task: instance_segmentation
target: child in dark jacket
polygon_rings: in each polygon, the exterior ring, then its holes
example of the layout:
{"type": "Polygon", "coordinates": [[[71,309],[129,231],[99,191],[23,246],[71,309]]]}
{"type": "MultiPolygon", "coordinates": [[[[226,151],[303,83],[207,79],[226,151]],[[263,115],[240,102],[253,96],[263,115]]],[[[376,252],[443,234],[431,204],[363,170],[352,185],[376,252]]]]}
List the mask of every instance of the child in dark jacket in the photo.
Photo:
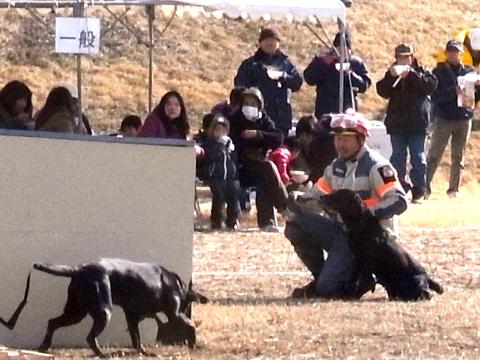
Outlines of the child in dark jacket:
{"type": "Polygon", "coordinates": [[[205,179],[212,192],[211,225],[212,230],[221,230],[223,217],[222,213],[226,202],[227,205],[227,217],[225,223],[227,229],[235,230],[239,211],[239,183],[237,179],[237,175],[235,159],[235,148],[232,141],[228,135],[230,126],[229,122],[222,114],[215,114],[208,129],[206,138],[201,145],[197,147],[197,155],[204,159],[205,179]]]}

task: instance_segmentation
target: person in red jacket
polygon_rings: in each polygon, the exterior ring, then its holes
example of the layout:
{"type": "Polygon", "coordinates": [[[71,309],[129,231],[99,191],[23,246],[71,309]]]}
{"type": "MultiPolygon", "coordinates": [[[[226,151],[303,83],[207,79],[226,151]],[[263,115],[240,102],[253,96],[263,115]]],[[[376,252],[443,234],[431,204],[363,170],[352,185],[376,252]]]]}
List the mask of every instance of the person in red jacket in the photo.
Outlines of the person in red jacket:
{"type": "Polygon", "coordinates": [[[274,163],[278,170],[281,179],[284,185],[288,185],[293,181],[292,177],[290,173],[290,167],[292,162],[298,155],[300,151],[300,144],[298,140],[294,137],[288,137],[284,139],[283,145],[272,151],[268,154],[268,159],[274,163]]]}

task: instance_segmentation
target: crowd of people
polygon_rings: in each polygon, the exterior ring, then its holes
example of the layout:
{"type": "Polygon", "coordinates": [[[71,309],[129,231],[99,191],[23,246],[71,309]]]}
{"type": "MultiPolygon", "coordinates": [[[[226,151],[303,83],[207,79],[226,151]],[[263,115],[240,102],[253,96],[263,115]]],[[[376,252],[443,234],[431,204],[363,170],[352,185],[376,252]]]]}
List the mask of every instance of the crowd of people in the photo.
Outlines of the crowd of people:
{"type": "MultiPolygon", "coordinates": [[[[197,176],[211,188],[213,196],[210,228],[217,230],[223,229],[223,207],[227,204],[226,230],[238,228],[238,215],[241,210],[249,210],[252,188],[256,196],[257,220],[259,228],[265,231],[276,231],[276,212],[282,214],[287,211],[288,193],[302,185],[319,184],[332,161],[339,156],[339,148],[335,144],[330,114],[344,113],[349,109],[356,109],[356,95],[366,92],[373,83],[363,59],[352,53],[352,38],[348,33],[335,35],[331,50],[316,55],[301,74],[288,56],[280,49],[281,37],[276,29],[264,28],[260,31],[257,51],[241,63],[233,80],[234,86],[228,99],[213,106],[210,113],[204,117],[199,133],[192,136],[187,110],[182,95],[176,91],[169,91],[162,96],[158,104],[143,122],[134,114],[124,118],[116,135],[181,139],[194,139],[197,143],[197,176]],[[291,138],[292,120],[291,94],[301,89],[303,82],[316,88],[315,113],[301,117],[291,138]],[[344,76],[342,93],[339,89],[341,72],[344,76]],[[346,53],[346,60],[341,64],[341,52],[346,53]]],[[[448,41],[437,66],[431,72],[418,63],[411,44],[399,44],[393,52],[394,61],[376,85],[377,94],[388,100],[385,123],[392,147],[391,163],[405,193],[411,192],[411,202],[419,203],[430,195],[432,180],[446,146],[451,137],[452,159],[448,195],[454,197],[458,196],[465,148],[470,132],[474,108],[480,97],[480,80],[474,81],[474,100],[464,104],[459,100],[465,93],[465,86],[459,83],[459,78],[474,74],[474,67],[480,63],[480,28],[462,32],[458,39],[448,41]],[[425,149],[427,132],[433,125],[428,155],[425,149]]],[[[8,83],[0,91],[0,128],[86,134],[92,133],[88,118],[78,110],[78,91],[71,83],[59,84],[50,91],[43,106],[34,115],[32,103],[32,92],[25,83],[16,80],[8,83]]]]}
{"type": "MultiPolygon", "coordinates": [[[[352,40],[349,34],[337,34],[329,51],[316,55],[301,74],[287,55],[280,50],[281,36],[274,28],[263,28],[260,33],[256,52],[240,64],[228,99],[213,106],[209,114],[204,116],[200,131],[192,136],[188,114],[182,94],[170,90],[162,96],[158,104],[143,122],[137,115],[127,115],[114,135],[194,140],[197,159],[197,177],[210,187],[212,195],[210,226],[213,231],[234,230],[239,226],[239,214],[250,209],[250,193],[256,193],[257,223],[261,231],[276,232],[276,211],[286,219],[285,235],[304,264],[312,272],[313,280],[305,286],[295,289],[293,297],[318,296],[332,298],[347,298],[360,296],[375,285],[371,275],[357,272],[353,265],[353,256],[346,235],[337,219],[318,211],[297,211],[310,200],[340,189],[349,189],[357,192],[388,233],[395,238],[398,234],[395,217],[406,210],[409,191],[412,203],[419,203],[430,196],[432,179],[450,138],[452,153],[448,196],[456,197],[459,191],[464,153],[471,129],[474,108],[480,99],[480,80],[473,67],[480,65],[480,27],[462,33],[460,37],[448,41],[433,72],[418,64],[412,45],[404,43],[395,47],[391,64],[376,85],[376,92],[388,101],[385,120],[386,130],[390,137],[392,152],[390,162],[365,144],[369,131],[368,121],[355,111],[357,94],[366,92],[373,82],[362,59],[352,53],[352,40]],[[292,119],[291,94],[301,89],[304,80],[308,85],[316,87],[315,113],[300,117],[292,135],[292,119]],[[427,133],[432,124],[431,144],[427,155],[425,148],[427,133]],[[340,53],[346,54],[346,59],[342,64],[340,53]],[[411,170],[407,175],[408,156],[411,170]]],[[[43,106],[34,115],[31,91],[25,83],[12,80],[0,90],[0,128],[9,129],[50,131],[67,133],[92,134],[89,122],[78,106],[78,91],[70,84],[59,84],[50,91],[43,106]]]]}

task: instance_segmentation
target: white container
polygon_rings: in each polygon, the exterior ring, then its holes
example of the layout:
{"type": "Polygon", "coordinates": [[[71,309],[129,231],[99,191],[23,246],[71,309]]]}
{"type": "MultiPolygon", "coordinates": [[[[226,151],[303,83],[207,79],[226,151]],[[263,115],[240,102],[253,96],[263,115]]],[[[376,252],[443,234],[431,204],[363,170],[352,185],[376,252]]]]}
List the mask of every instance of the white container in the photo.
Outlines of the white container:
{"type": "Polygon", "coordinates": [[[384,123],[380,121],[373,120],[369,122],[369,129],[370,135],[367,139],[367,145],[381,154],[389,160],[392,153],[392,148],[390,140],[390,136],[387,133],[386,128],[384,123]]]}

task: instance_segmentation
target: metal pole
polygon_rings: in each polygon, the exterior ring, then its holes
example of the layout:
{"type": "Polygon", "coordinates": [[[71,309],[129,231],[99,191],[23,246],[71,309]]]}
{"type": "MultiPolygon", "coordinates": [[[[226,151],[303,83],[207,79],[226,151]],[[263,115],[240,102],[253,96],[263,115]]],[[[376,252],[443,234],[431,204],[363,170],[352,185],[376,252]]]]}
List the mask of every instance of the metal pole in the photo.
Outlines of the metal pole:
{"type": "MultiPolygon", "coordinates": [[[[76,54],[77,64],[77,85],[78,97],[77,101],[78,105],[78,116],[79,122],[76,126],[77,130],[81,127],[83,119],[82,108],[82,82],[81,59],[81,54],[76,54]]],[[[73,5],[73,17],[84,17],[84,2],[73,5]]]]}
{"type": "Polygon", "coordinates": [[[345,51],[346,47],[345,30],[345,25],[339,18],[338,22],[339,28],[341,34],[340,41],[340,68],[339,77],[340,75],[339,84],[339,113],[344,113],[344,70],[343,65],[345,61],[345,51]]]}
{"type": "Polygon", "coordinates": [[[149,39],[148,48],[149,46],[149,57],[148,92],[148,112],[150,113],[152,109],[153,95],[153,61],[154,39],[154,30],[153,25],[155,17],[155,9],[154,5],[147,5],[146,10],[148,17],[149,39]]]}

